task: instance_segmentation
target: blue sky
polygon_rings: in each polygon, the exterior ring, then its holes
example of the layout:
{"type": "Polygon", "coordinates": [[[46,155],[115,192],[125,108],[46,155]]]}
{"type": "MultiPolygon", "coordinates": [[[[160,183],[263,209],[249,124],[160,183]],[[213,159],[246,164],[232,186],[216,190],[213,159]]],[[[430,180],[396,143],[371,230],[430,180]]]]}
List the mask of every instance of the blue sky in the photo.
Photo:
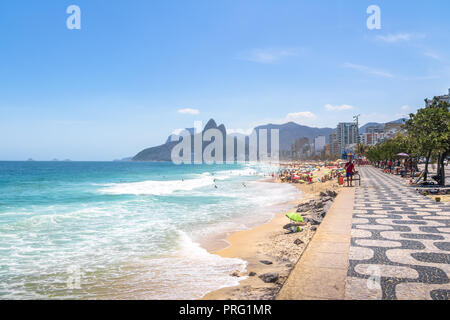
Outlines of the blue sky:
{"type": "Polygon", "coordinates": [[[193,126],[194,121],[206,121],[211,117],[231,129],[244,132],[259,123],[292,121],[312,126],[335,127],[338,121],[351,121],[354,114],[362,114],[361,122],[394,120],[422,106],[424,98],[446,93],[450,87],[450,4],[449,0],[421,1],[373,1],[354,0],[302,1],[232,0],[106,1],[94,0],[46,1],[5,0],[0,2],[0,160],[38,159],[109,160],[134,155],[143,148],[161,144],[174,129],[193,126]],[[73,3],[81,8],[81,30],[69,30],[66,26],[66,8],[73,3]],[[381,30],[368,30],[366,8],[373,3],[381,8],[381,30]]]}

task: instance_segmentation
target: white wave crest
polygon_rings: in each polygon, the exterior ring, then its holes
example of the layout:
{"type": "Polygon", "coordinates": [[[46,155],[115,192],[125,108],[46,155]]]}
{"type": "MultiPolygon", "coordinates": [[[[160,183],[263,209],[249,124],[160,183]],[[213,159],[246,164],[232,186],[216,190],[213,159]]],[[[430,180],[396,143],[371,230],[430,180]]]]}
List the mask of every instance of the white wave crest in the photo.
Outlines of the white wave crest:
{"type": "Polygon", "coordinates": [[[210,185],[214,185],[214,178],[210,175],[201,175],[199,178],[186,180],[152,181],[154,180],[140,182],[128,183],[116,183],[107,185],[106,187],[99,190],[99,192],[104,194],[123,195],[127,194],[134,195],[169,195],[177,191],[188,191],[210,185]]]}

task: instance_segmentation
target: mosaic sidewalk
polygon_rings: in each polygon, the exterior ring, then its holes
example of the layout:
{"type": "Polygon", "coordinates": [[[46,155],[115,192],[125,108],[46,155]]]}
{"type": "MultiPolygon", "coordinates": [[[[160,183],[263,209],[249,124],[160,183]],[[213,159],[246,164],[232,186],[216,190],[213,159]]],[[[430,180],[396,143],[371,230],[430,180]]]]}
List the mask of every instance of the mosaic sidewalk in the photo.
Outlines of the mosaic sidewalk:
{"type": "Polygon", "coordinates": [[[370,167],[359,168],[363,184],[356,188],[351,235],[349,262],[345,292],[345,299],[421,299],[450,300],[450,203],[437,203],[430,199],[416,193],[414,189],[407,187],[404,181],[396,176],[384,174],[378,169],[370,167]]]}

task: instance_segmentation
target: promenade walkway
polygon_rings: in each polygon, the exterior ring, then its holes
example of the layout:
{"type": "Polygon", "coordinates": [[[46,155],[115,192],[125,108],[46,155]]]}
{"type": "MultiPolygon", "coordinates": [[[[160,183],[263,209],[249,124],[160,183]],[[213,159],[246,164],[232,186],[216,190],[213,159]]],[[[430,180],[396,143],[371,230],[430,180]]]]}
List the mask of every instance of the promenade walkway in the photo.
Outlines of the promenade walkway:
{"type": "Polygon", "coordinates": [[[448,203],[438,203],[417,193],[414,189],[406,186],[404,180],[396,176],[384,174],[380,170],[370,167],[363,167],[361,171],[363,185],[356,189],[348,274],[346,286],[346,299],[450,299],[450,207],[448,203]]]}
{"type": "Polygon", "coordinates": [[[344,188],[337,198],[320,227],[278,295],[277,299],[402,299],[431,299],[450,300],[450,207],[448,203],[437,203],[430,199],[416,193],[414,189],[407,187],[404,181],[395,176],[384,174],[379,170],[371,167],[359,168],[362,179],[362,186],[355,188],[344,188]]]}

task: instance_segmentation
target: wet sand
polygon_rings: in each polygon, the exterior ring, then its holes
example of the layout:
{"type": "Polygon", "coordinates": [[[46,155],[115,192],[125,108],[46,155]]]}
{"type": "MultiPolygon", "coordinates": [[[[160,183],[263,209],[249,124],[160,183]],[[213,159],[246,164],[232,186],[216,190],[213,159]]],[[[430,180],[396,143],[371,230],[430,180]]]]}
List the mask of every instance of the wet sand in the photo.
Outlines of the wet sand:
{"type": "MultiPolygon", "coordinates": [[[[252,229],[233,233],[227,239],[229,246],[223,249],[211,252],[226,258],[239,258],[248,262],[247,271],[241,274],[237,272],[233,276],[243,277],[238,286],[225,288],[209,293],[202,298],[206,300],[229,300],[240,299],[245,300],[274,299],[280,289],[315,233],[315,229],[309,223],[304,226],[302,232],[290,234],[282,227],[290,222],[284,212],[278,214],[268,223],[256,227],[252,229]],[[258,277],[267,273],[278,273],[279,277],[275,283],[266,283],[258,277]],[[270,261],[272,264],[265,264],[260,261],[270,261]]],[[[297,205],[314,199],[318,199],[320,192],[327,190],[340,191],[334,179],[325,183],[316,183],[309,185],[294,184],[301,192],[301,198],[291,202],[293,210],[297,205]]],[[[316,177],[322,177],[321,171],[315,173],[316,177]]]]}

